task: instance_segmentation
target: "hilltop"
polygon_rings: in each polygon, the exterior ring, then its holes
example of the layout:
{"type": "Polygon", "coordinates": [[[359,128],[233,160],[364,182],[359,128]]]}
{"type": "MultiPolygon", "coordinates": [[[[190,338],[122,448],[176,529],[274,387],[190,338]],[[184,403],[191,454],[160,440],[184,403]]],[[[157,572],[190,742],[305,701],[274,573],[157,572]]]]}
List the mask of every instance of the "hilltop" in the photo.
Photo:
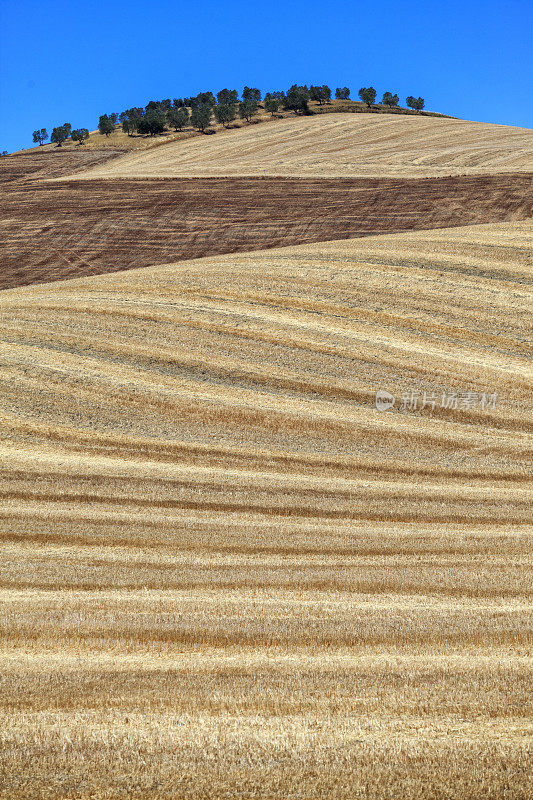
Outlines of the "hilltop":
{"type": "MultiPolygon", "coordinates": [[[[203,137],[204,133],[194,129],[189,122],[182,131],[174,131],[168,127],[155,137],[137,132],[126,133],[120,123],[115,124],[107,135],[101,134],[97,129],[90,132],[80,149],[113,150],[141,150],[191,138],[203,137]]],[[[358,101],[333,99],[324,104],[309,100],[307,114],[309,116],[341,113],[402,115],[406,116],[452,118],[438,112],[424,111],[416,111],[401,107],[389,107],[376,102],[370,110],[365,103],[358,101]]],[[[212,117],[208,127],[208,133],[220,133],[233,131],[263,123],[275,123],[281,120],[295,117],[294,112],[280,107],[275,114],[269,113],[261,103],[250,122],[238,119],[233,120],[227,127],[219,123],[212,117]]],[[[41,146],[21,149],[18,153],[49,152],[57,149],[63,150],[78,151],[80,146],[69,138],[59,148],[49,141],[41,146]]]]}

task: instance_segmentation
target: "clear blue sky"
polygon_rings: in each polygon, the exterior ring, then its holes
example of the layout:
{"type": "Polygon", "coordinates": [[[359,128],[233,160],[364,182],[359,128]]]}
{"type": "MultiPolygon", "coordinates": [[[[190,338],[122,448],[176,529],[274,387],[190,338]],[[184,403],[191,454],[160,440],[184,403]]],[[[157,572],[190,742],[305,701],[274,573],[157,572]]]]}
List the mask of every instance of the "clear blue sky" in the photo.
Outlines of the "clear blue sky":
{"type": "Polygon", "coordinates": [[[242,89],[244,84],[270,89],[285,89],[292,83],[326,83],[332,87],[349,85],[355,98],[360,86],[374,85],[380,98],[385,89],[399,94],[403,105],[407,94],[424,96],[427,108],[469,119],[533,127],[532,83],[533,3],[529,0],[381,0],[358,2],[295,0],[287,5],[238,0],[191,2],[135,0],[80,0],[0,0],[0,151],[32,146],[32,131],[38,127],[51,128],[68,120],[75,127],[95,128],[99,115],[146,103],[150,99],[185,96],[226,87],[242,89]]]}

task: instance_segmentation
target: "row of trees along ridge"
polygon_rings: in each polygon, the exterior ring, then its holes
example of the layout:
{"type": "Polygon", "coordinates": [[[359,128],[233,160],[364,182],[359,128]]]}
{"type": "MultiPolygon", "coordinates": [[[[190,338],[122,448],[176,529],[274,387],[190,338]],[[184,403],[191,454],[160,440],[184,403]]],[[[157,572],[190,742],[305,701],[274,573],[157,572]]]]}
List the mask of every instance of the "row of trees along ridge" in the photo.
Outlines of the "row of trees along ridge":
{"type": "MultiPolygon", "coordinates": [[[[211,91],[200,92],[197,96],[156,101],[150,100],[145,107],[133,107],[122,112],[101,115],[97,124],[100,134],[107,136],[114,132],[118,123],[128,135],[138,134],[154,136],[163,133],[167,126],[179,131],[189,125],[202,132],[207,132],[214,114],[216,121],[226,127],[238,116],[249,123],[262,107],[273,116],[281,109],[293,111],[297,114],[309,114],[309,101],[322,105],[331,103],[331,89],[326,85],[300,85],[294,84],[285,92],[279,91],[267,92],[261,106],[262,92],[257,88],[244,86],[240,102],[237,89],[223,89],[215,96],[211,91]]],[[[60,147],[69,137],[81,145],[89,138],[88,128],[72,129],[69,122],[52,129],[50,141],[60,147]]],[[[357,94],[369,110],[376,104],[376,90],[372,87],[362,87],[357,94]]],[[[399,106],[399,95],[386,91],[383,95],[381,104],[391,109],[399,106]]],[[[420,112],[424,107],[424,98],[408,96],[405,102],[410,109],[420,112]]],[[[33,131],[33,142],[42,145],[48,138],[48,131],[44,128],[33,131]]],[[[350,100],[350,88],[338,87],[335,91],[335,99],[350,100]]]]}

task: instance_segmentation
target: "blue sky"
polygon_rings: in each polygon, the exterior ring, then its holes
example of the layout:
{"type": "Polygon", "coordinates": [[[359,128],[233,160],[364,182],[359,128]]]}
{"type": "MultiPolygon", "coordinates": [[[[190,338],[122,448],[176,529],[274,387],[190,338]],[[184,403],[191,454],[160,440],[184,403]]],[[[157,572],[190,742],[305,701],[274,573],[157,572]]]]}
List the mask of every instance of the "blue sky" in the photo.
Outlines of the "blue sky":
{"type": "Polygon", "coordinates": [[[533,127],[532,83],[533,5],[530,0],[442,0],[354,2],[321,2],[293,0],[289,5],[237,0],[195,3],[105,0],[101,2],[66,0],[0,0],[0,151],[32,146],[32,130],[70,122],[75,127],[96,128],[98,116],[164,97],[179,97],[227,87],[240,89],[246,84],[268,89],[285,89],[292,83],[316,83],[350,87],[354,98],[360,86],[373,85],[380,96],[385,89],[399,94],[403,105],[407,94],[424,96],[427,108],[469,119],[533,127]]]}

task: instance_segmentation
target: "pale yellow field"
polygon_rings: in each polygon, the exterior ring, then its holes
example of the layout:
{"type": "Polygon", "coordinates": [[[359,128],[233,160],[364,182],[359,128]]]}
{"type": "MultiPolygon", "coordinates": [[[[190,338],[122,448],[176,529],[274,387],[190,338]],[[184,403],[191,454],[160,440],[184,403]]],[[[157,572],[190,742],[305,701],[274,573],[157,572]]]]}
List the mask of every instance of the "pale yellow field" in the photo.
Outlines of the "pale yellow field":
{"type": "Polygon", "coordinates": [[[77,800],[239,798],[314,799],[525,798],[530,795],[532,566],[531,551],[531,329],[532,221],[376,237],[201,259],[177,264],[5,291],[0,294],[0,540],[0,796],[3,800],[72,798],[77,800]],[[435,395],[435,408],[400,410],[402,394],[435,395]],[[441,395],[478,392],[474,407],[441,408],[441,395]],[[396,395],[395,410],[377,411],[373,398],[380,387],[396,395]],[[481,408],[481,395],[499,394],[494,408],[481,408]]]}
{"type": "Polygon", "coordinates": [[[303,118],[291,117],[268,124],[245,126],[238,130],[221,132],[214,136],[198,136],[122,156],[85,172],[85,177],[168,177],[249,176],[352,177],[365,176],[390,177],[423,177],[533,171],[533,131],[529,129],[435,117],[369,114],[338,113],[303,118]]]}

